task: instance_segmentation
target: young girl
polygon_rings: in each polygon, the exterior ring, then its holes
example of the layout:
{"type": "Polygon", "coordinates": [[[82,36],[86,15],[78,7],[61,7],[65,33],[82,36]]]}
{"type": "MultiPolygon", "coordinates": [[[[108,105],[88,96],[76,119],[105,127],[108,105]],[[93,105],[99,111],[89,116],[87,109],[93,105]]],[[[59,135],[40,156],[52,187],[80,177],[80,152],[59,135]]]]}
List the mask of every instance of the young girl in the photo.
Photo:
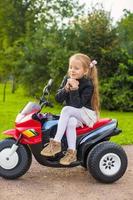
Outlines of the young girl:
{"type": "Polygon", "coordinates": [[[60,160],[60,164],[64,165],[68,165],[75,161],[76,161],[76,127],[82,126],[84,124],[92,128],[94,124],[98,119],[99,109],[99,102],[98,83],[97,70],[95,65],[97,61],[91,61],[88,56],[84,54],[78,53],[71,56],[69,60],[69,64],[68,75],[64,79],[56,95],[56,99],[59,103],[63,103],[65,100],[66,106],[62,109],[61,113],[56,134],[54,138],[55,139],[51,139],[49,144],[41,151],[41,155],[48,156],[53,156],[61,151],[61,139],[66,131],[66,135],[68,144],[68,149],[65,156],[60,160]]]}

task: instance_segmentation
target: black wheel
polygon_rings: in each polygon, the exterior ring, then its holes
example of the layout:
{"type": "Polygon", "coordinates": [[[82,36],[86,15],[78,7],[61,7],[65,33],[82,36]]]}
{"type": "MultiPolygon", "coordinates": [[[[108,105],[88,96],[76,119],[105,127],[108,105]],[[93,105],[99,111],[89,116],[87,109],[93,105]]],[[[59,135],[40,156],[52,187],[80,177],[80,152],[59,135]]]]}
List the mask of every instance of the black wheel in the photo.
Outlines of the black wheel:
{"type": "Polygon", "coordinates": [[[27,145],[21,145],[21,143],[15,153],[13,153],[10,157],[10,150],[13,144],[15,144],[15,140],[13,139],[6,139],[2,141],[0,141],[0,176],[7,179],[15,179],[23,175],[27,172],[30,167],[32,161],[32,157],[31,152],[27,145]]]}
{"type": "Polygon", "coordinates": [[[107,183],[111,183],[116,181],[122,177],[125,172],[127,168],[127,163],[128,163],[126,154],[122,147],[114,143],[110,142],[103,142],[98,144],[90,151],[90,152],[87,158],[87,167],[89,170],[92,176],[97,180],[101,182],[107,183]]]}

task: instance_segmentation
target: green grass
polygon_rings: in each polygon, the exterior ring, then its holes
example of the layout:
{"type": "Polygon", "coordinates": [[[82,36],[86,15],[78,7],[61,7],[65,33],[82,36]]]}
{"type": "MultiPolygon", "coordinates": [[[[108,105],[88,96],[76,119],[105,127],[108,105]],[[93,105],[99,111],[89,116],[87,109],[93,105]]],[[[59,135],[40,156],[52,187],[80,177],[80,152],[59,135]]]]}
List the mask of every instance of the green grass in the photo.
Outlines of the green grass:
{"type": "MultiPolygon", "coordinates": [[[[0,139],[4,138],[5,136],[1,133],[5,130],[10,129],[14,127],[14,121],[17,114],[23,107],[28,101],[34,101],[34,99],[29,97],[24,96],[24,91],[22,88],[18,88],[15,94],[11,94],[11,90],[10,85],[9,83],[6,90],[6,101],[4,102],[2,101],[3,97],[3,86],[4,85],[0,84],[0,139]]],[[[122,134],[119,135],[112,138],[112,141],[116,142],[120,144],[133,144],[133,122],[132,124],[133,118],[133,113],[131,112],[118,112],[102,111],[101,113],[101,117],[104,118],[113,118],[118,119],[119,124],[119,128],[122,129],[122,134]]],[[[45,110],[46,112],[59,113],[61,108],[59,105],[55,105],[54,109],[48,108],[45,110]]]]}
{"type": "Polygon", "coordinates": [[[113,141],[120,144],[133,144],[133,122],[132,124],[133,120],[133,112],[114,112],[106,111],[102,111],[101,113],[101,117],[104,118],[108,118],[117,119],[118,121],[118,126],[122,131],[122,133],[121,134],[114,137],[112,137],[111,141],[113,141]]]}

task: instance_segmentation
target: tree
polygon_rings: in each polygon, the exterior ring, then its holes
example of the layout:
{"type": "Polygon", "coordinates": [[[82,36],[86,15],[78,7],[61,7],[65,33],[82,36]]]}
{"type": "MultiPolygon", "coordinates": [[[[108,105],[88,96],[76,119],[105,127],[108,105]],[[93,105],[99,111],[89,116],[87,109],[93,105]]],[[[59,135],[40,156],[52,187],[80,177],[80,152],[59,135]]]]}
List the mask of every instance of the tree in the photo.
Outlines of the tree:
{"type": "MultiPolygon", "coordinates": [[[[8,80],[9,76],[12,76],[14,83],[20,78],[19,73],[18,73],[21,66],[21,59],[23,56],[24,41],[26,35],[29,30],[33,32],[35,31],[35,21],[34,23],[35,15],[35,11],[32,11],[32,4],[33,6],[35,1],[23,0],[19,1],[15,0],[7,0],[3,1],[0,1],[0,46],[2,57],[3,58],[0,62],[0,68],[4,68],[1,71],[5,70],[6,76],[5,76],[8,80]]],[[[15,87],[14,88],[15,84],[13,84],[13,87],[12,91],[14,91],[15,87]]]]}
{"type": "Polygon", "coordinates": [[[133,58],[133,13],[132,13],[129,11],[125,10],[124,15],[120,21],[119,21],[117,25],[117,29],[118,33],[120,46],[124,49],[126,49],[131,57],[133,58]]]}
{"type": "MultiPolygon", "coordinates": [[[[61,0],[59,1],[55,0],[51,2],[47,1],[43,1],[44,5],[36,20],[37,28],[33,35],[29,34],[26,39],[25,45],[26,45],[25,53],[25,57],[24,59],[26,64],[22,71],[23,75],[22,82],[28,90],[30,94],[34,94],[39,92],[42,88],[42,84],[47,81],[51,77],[56,80],[54,85],[56,86],[61,80],[62,76],[66,74],[68,63],[68,59],[70,54],[70,50],[65,45],[64,41],[65,41],[64,33],[68,26],[68,19],[79,14],[76,14],[82,11],[78,11],[79,7],[74,4],[72,0],[64,0],[66,1],[61,0]],[[37,71],[39,75],[36,78],[35,73],[37,71]],[[30,85],[32,80],[32,86],[30,85]]],[[[39,1],[39,5],[42,1],[39,1]]],[[[70,40],[72,38],[66,38],[70,40]]]]}
{"type": "Polygon", "coordinates": [[[78,49],[92,58],[90,59],[94,59],[98,60],[99,72],[101,79],[107,77],[112,76],[113,72],[117,70],[117,66],[119,62],[119,57],[115,57],[115,53],[119,51],[118,39],[116,30],[117,29],[112,26],[112,21],[110,17],[110,13],[106,12],[105,10],[101,8],[99,9],[93,8],[92,12],[89,12],[87,17],[81,18],[77,21],[75,21],[73,28],[73,32],[75,32],[74,36],[77,50],[78,49]]]}

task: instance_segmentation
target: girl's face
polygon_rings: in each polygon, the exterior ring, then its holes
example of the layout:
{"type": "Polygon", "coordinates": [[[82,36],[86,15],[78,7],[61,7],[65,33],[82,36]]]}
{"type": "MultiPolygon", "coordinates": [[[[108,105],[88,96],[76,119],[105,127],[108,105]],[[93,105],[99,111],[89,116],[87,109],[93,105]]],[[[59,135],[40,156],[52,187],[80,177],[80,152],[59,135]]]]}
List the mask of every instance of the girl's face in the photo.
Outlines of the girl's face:
{"type": "Polygon", "coordinates": [[[71,78],[76,79],[80,79],[84,76],[86,71],[85,70],[81,61],[77,59],[70,59],[68,72],[70,77],[71,78]]]}

